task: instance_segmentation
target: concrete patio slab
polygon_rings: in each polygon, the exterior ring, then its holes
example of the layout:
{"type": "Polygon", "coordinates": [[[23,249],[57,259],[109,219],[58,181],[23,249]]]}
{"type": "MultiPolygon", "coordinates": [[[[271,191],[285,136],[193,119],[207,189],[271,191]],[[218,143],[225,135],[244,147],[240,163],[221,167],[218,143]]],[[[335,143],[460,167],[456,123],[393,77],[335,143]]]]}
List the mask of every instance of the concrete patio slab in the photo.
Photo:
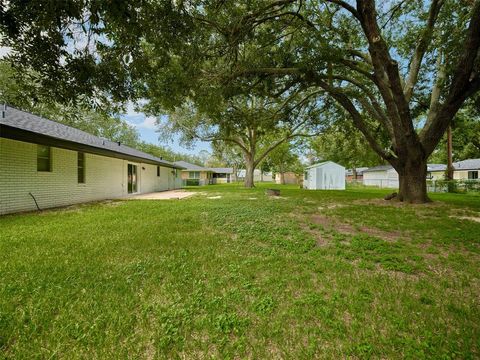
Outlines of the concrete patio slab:
{"type": "Polygon", "coordinates": [[[177,199],[181,199],[189,197],[197,193],[194,192],[189,192],[182,190],[172,190],[168,191],[156,192],[151,193],[141,194],[129,196],[126,200],[162,200],[177,199]]]}

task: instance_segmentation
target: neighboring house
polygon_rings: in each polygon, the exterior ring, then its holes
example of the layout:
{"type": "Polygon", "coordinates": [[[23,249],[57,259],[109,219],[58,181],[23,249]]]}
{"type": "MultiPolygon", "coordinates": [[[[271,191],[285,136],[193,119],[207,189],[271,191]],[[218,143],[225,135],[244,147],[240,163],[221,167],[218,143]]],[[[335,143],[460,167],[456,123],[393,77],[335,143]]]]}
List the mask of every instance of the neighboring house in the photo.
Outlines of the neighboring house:
{"type": "Polygon", "coordinates": [[[182,184],[176,170],[180,167],[162,159],[115,142],[109,141],[74,128],[10,107],[0,112],[0,214],[56,207],[91,201],[123,197],[135,193],[145,193],[179,188],[182,184]]]}
{"type": "Polygon", "coordinates": [[[445,174],[447,169],[447,165],[443,164],[427,164],[427,179],[430,180],[442,180],[445,178],[445,174]]]}
{"type": "Polygon", "coordinates": [[[234,181],[233,176],[234,173],[233,168],[211,168],[212,172],[213,170],[213,175],[214,183],[218,184],[225,183],[229,183],[233,181],[234,181]]]}
{"type": "MultiPolygon", "coordinates": [[[[363,171],[363,184],[367,186],[376,186],[382,188],[399,188],[399,177],[397,171],[390,165],[378,165],[380,166],[373,167],[363,171]]],[[[443,179],[446,169],[446,165],[442,164],[427,164],[427,179],[432,180],[436,180],[443,179]]]]}
{"type": "Polygon", "coordinates": [[[181,178],[184,185],[206,185],[213,184],[213,172],[211,169],[201,166],[183,161],[177,161],[173,164],[183,167],[181,174],[181,178]]]}
{"type": "MultiPolygon", "coordinates": [[[[284,173],[283,174],[284,180],[284,184],[291,184],[298,185],[302,183],[303,181],[303,176],[295,173],[293,172],[286,172],[284,173]]],[[[274,179],[277,184],[281,184],[281,180],[282,174],[278,173],[276,173],[274,179]]]]}
{"type": "Polygon", "coordinates": [[[399,181],[398,174],[394,168],[390,165],[380,165],[368,169],[363,171],[363,184],[367,186],[376,186],[382,188],[399,188],[399,181]]]}
{"type": "MultiPolygon", "coordinates": [[[[254,172],[254,182],[272,182],[273,180],[273,176],[272,172],[264,172],[262,173],[260,169],[255,169],[254,172]]],[[[237,172],[237,177],[238,181],[244,181],[246,174],[246,170],[244,169],[239,169],[237,172]]]]}
{"type": "Polygon", "coordinates": [[[368,167],[361,167],[357,168],[353,169],[347,169],[345,173],[345,177],[347,182],[357,181],[361,181],[363,178],[363,171],[368,169],[368,167]]]}
{"type": "Polygon", "coordinates": [[[455,162],[453,164],[454,171],[453,176],[454,180],[480,180],[480,159],[468,159],[463,161],[455,162]]]}
{"type": "Polygon", "coordinates": [[[184,185],[205,185],[225,183],[230,183],[233,179],[233,168],[209,168],[190,163],[183,161],[178,161],[173,164],[180,166],[184,168],[181,173],[181,177],[184,185]]]}
{"type": "Polygon", "coordinates": [[[345,190],[345,167],[331,161],[326,161],[321,163],[315,164],[306,168],[304,175],[303,187],[306,189],[317,190],[345,190]]]}

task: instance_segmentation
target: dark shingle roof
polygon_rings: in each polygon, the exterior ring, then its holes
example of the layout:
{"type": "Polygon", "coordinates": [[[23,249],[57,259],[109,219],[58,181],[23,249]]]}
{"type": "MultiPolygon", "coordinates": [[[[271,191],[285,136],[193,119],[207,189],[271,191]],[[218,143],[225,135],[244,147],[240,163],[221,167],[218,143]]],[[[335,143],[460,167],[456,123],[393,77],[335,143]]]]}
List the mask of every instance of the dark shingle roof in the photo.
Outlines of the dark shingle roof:
{"type": "Polygon", "coordinates": [[[110,141],[66,125],[40,117],[36,115],[8,106],[4,113],[4,117],[0,115],[0,125],[6,126],[22,130],[56,139],[67,141],[73,143],[84,145],[98,149],[145,160],[169,167],[173,167],[182,168],[170,162],[119,143],[110,141]]]}

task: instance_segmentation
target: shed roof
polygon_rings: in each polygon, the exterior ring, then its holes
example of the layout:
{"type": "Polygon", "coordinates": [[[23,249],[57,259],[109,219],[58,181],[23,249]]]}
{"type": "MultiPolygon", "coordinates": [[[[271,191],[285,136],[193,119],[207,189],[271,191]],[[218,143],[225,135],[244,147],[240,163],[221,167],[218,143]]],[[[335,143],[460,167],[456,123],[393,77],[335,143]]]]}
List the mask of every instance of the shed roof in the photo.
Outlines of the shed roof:
{"type": "Polygon", "coordinates": [[[343,167],[343,166],[332,161],[322,161],[324,162],[317,163],[310,166],[306,167],[306,169],[316,168],[317,167],[321,167],[325,165],[330,163],[331,164],[337,165],[338,166],[343,167]]]}
{"type": "Polygon", "coordinates": [[[75,150],[79,150],[114,157],[146,162],[174,168],[183,168],[163,159],[124,145],[119,142],[110,141],[80,130],[6,105],[0,117],[0,137],[4,137],[24,141],[42,144],[46,144],[51,146],[75,150]]]}

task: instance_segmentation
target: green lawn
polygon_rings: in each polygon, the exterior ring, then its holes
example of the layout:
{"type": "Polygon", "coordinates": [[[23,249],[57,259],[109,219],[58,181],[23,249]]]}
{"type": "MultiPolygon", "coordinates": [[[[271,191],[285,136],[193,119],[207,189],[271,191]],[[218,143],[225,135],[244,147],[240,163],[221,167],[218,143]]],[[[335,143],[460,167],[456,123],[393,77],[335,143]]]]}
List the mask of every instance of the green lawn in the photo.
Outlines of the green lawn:
{"type": "Polygon", "coordinates": [[[193,189],[202,193],[181,201],[124,201],[93,204],[38,213],[0,217],[0,358],[118,358],[256,358],[323,359],[354,358],[471,359],[480,357],[480,222],[480,195],[433,194],[434,203],[420,206],[403,206],[378,200],[386,191],[353,189],[342,192],[307,191],[283,185],[281,198],[269,198],[264,195],[264,186],[250,191],[235,185],[217,185],[193,189]]]}

